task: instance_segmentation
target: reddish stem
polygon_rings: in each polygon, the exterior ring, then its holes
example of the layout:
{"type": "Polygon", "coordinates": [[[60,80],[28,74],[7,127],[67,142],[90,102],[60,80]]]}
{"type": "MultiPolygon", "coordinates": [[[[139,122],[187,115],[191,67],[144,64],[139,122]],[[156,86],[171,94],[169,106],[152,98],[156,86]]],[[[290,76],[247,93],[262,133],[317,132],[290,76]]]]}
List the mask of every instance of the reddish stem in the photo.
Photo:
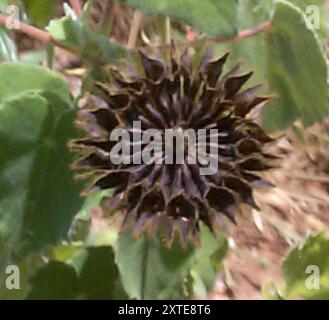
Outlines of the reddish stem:
{"type": "MultiPolygon", "coordinates": [[[[26,34],[33,38],[43,42],[47,42],[71,52],[75,53],[73,49],[61,44],[52,37],[48,32],[22,22],[16,21],[19,24],[19,29],[15,29],[15,30],[26,34]]],[[[234,37],[230,39],[225,39],[218,37],[199,39],[190,42],[190,44],[195,44],[207,42],[227,42],[238,41],[246,39],[257,35],[267,30],[271,27],[271,22],[267,21],[254,28],[247,30],[241,32],[234,37]]],[[[5,25],[10,17],[0,14],[0,25],[5,25]]],[[[170,44],[163,44],[165,45],[155,46],[153,47],[160,48],[165,48],[170,46],[170,44]]],[[[186,44],[185,42],[177,43],[176,41],[176,45],[185,46],[186,44]]],[[[15,21],[11,20],[11,23],[15,22],[15,21]]]]}
{"type": "Polygon", "coordinates": [[[73,52],[74,51],[70,48],[65,46],[56,41],[49,33],[45,31],[25,23],[18,21],[16,21],[9,17],[4,15],[0,14],[0,25],[5,25],[8,21],[8,19],[12,19],[9,21],[13,24],[16,23],[20,27],[17,29],[13,29],[16,31],[24,33],[28,35],[33,38],[42,42],[50,43],[54,45],[62,48],[71,52],[73,52]]]}
{"type": "Polygon", "coordinates": [[[271,27],[271,23],[272,22],[268,21],[266,22],[265,22],[252,29],[246,30],[239,33],[236,37],[231,40],[236,41],[237,41],[249,38],[254,36],[269,29],[271,27]]]}
{"type": "MultiPolygon", "coordinates": [[[[270,21],[268,21],[259,25],[254,28],[239,32],[235,37],[227,39],[220,37],[216,37],[197,39],[190,41],[189,44],[194,45],[192,44],[196,45],[201,44],[205,42],[226,43],[237,41],[239,41],[247,39],[257,35],[271,28],[272,25],[270,21]]],[[[167,48],[171,46],[167,44],[161,44],[163,45],[158,45],[152,47],[154,48],[167,48]]],[[[175,42],[175,45],[180,46],[186,46],[186,42],[175,42]]]]}

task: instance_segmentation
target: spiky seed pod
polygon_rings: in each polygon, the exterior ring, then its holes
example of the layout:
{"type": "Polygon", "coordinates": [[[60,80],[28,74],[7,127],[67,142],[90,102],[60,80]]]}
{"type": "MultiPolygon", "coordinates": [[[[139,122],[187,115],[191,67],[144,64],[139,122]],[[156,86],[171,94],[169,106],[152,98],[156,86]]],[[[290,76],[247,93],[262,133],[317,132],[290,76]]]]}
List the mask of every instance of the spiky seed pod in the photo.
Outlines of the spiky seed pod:
{"type": "MultiPolygon", "coordinates": [[[[225,216],[234,222],[236,210],[243,203],[256,207],[253,197],[253,187],[264,182],[257,173],[271,168],[274,157],[264,152],[264,146],[273,141],[258,124],[246,117],[253,108],[268,101],[271,97],[257,96],[258,86],[241,90],[253,73],[238,74],[239,65],[222,76],[223,70],[228,54],[214,60],[208,49],[197,67],[193,67],[192,60],[187,50],[178,59],[172,51],[169,67],[161,60],[150,58],[141,52],[141,62],[143,69],[143,76],[137,73],[127,78],[118,71],[111,70],[109,83],[96,83],[97,95],[80,114],[78,123],[88,133],[84,139],[74,141],[72,145],[82,155],[75,167],[91,172],[94,177],[93,188],[97,190],[114,188],[114,196],[106,201],[107,211],[120,210],[125,222],[132,221],[135,235],[139,235],[146,230],[154,232],[161,226],[166,229],[166,238],[170,244],[177,230],[184,244],[190,240],[199,241],[199,222],[203,221],[212,231],[223,227],[225,216]],[[114,164],[110,157],[110,153],[116,143],[108,138],[115,128],[123,128],[133,133],[133,121],[141,121],[141,132],[150,129],[159,129],[162,133],[166,129],[217,129],[218,169],[213,175],[200,175],[200,168],[205,166],[199,159],[194,165],[185,160],[183,164],[114,164]]],[[[207,133],[207,148],[209,145],[210,133],[207,133]]]]}

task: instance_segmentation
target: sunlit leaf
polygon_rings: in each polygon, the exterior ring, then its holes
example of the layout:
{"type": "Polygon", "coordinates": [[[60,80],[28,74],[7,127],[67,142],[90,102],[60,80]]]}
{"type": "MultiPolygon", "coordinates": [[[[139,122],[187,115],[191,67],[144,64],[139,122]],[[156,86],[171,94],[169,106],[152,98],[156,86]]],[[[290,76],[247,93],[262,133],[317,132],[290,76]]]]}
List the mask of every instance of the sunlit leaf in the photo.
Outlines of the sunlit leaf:
{"type": "Polygon", "coordinates": [[[69,15],[65,17],[57,20],[52,20],[47,28],[51,35],[60,43],[72,49],[80,55],[85,60],[94,66],[97,64],[99,65],[107,63],[113,63],[117,60],[126,57],[126,50],[118,44],[111,43],[111,41],[104,35],[93,32],[87,24],[82,20],[75,19],[69,15]]]}
{"type": "Polygon", "coordinates": [[[272,27],[267,33],[266,41],[267,45],[267,55],[268,79],[271,91],[279,96],[268,107],[264,109],[263,117],[264,125],[270,130],[276,130],[283,129],[289,126],[299,117],[305,126],[309,126],[324,119],[328,114],[329,110],[328,97],[328,85],[327,80],[328,76],[326,59],[314,31],[307,28],[305,17],[299,9],[285,1],[276,1],[275,9],[275,13],[272,20],[272,27]]]}
{"type": "Polygon", "coordinates": [[[302,297],[308,299],[329,299],[329,239],[323,234],[318,234],[309,238],[303,246],[293,249],[288,255],[284,262],[283,269],[286,282],[286,294],[288,298],[295,298],[302,297]]]}
{"type": "Polygon", "coordinates": [[[67,146],[68,140],[76,135],[76,130],[73,124],[75,113],[71,105],[62,101],[69,99],[64,82],[48,71],[35,66],[31,66],[3,64],[0,68],[0,76],[2,80],[0,86],[0,233],[0,237],[5,244],[6,254],[1,254],[1,262],[5,264],[7,256],[25,255],[32,250],[36,250],[66,237],[74,215],[79,211],[82,202],[80,197],[81,187],[74,179],[70,166],[72,162],[72,155],[67,146]],[[28,69],[35,75],[32,79],[29,75],[28,69]],[[56,90],[62,90],[57,95],[56,90]]]}
{"type": "Polygon", "coordinates": [[[227,38],[234,36],[237,32],[237,0],[231,0],[220,1],[216,0],[174,0],[176,1],[168,0],[122,0],[122,2],[139,9],[148,14],[160,14],[167,15],[175,19],[180,20],[196,28],[200,31],[213,35],[218,35],[227,38]]]}
{"type": "Polygon", "coordinates": [[[183,249],[177,240],[171,249],[167,248],[161,239],[150,239],[145,236],[138,240],[133,240],[129,231],[120,236],[118,240],[118,247],[116,253],[116,261],[118,265],[125,290],[129,294],[130,298],[147,299],[180,299],[185,298],[183,287],[185,279],[191,267],[193,259],[193,248],[183,249]]]}
{"type": "Polygon", "coordinates": [[[59,0],[22,0],[22,2],[29,18],[38,26],[41,27],[45,27],[51,19],[53,15],[53,13],[56,7],[59,2],[59,0]]]}

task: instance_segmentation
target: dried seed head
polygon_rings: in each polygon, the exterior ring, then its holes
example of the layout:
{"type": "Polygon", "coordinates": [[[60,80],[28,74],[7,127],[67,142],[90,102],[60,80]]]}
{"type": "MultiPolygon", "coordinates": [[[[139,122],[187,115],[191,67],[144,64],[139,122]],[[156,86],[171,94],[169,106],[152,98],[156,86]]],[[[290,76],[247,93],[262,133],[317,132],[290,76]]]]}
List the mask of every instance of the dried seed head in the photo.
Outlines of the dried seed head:
{"type": "MultiPolygon", "coordinates": [[[[250,111],[258,105],[266,103],[270,98],[257,96],[258,86],[241,90],[253,73],[237,74],[239,66],[222,75],[228,53],[217,59],[212,58],[208,50],[198,66],[193,69],[190,54],[186,50],[178,60],[172,53],[170,67],[161,60],[153,59],[141,53],[143,76],[137,73],[127,78],[117,71],[111,70],[109,83],[95,83],[97,93],[88,106],[80,112],[79,123],[88,135],[83,139],[74,141],[72,144],[81,156],[75,167],[91,172],[95,179],[93,183],[93,189],[114,189],[113,198],[105,200],[105,206],[109,212],[120,211],[124,216],[125,223],[132,223],[134,232],[137,236],[145,231],[154,232],[160,228],[166,230],[166,238],[170,244],[177,231],[183,243],[192,240],[197,241],[199,234],[199,221],[203,222],[213,231],[224,226],[223,217],[225,216],[234,221],[237,208],[243,203],[256,207],[253,197],[253,187],[264,180],[255,173],[272,168],[274,157],[264,152],[264,146],[272,140],[259,125],[246,117],[250,111]],[[140,134],[139,139],[133,141],[135,147],[139,145],[140,149],[136,152],[132,145],[129,146],[128,160],[135,158],[148,147],[142,136],[149,129],[157,129],[162,133],[169,129],[176,129],[176,141],[182,136],[180,147],[183,151],[183,163],[167,164],[165,157],[158,162],[135,164],[130,161],[117,164],[110,155],[118,142],[110,141],[110,135],[118,128],[125,129],[130,138],[135,134],[140,134]],[[199,170],[206,167],[212,155],[209,150],[216,150],[216,170],[210,174],[202,175],[199,170]],[[204,128],[192,147],[188,145],[184,131],[190,129],[197,131],[204,128]],[[190,163],[189,157],[193,156],[194,149],[198,158],[195,163],[190,163]],[[134,128],[134,121],[140,121],[140,129],[134,128]],[[198,150],[200,146],[204,147],[204,154],[198,150]]],[[[162,151],[171,145],[163,141],[162,151]]],[[[177,150],[172,156],[177,160],[178,156],[177,150]]]]}

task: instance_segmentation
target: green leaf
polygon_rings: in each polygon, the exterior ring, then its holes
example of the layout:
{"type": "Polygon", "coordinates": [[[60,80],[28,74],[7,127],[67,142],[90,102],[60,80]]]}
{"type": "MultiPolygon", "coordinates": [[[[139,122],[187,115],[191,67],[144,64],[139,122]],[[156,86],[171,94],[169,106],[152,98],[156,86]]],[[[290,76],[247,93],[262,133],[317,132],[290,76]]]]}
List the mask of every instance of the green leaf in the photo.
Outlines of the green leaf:
{"type": "Polygon", "coordinates": [[[78,277],[74,268],[64,263],[55,261],[51,261],[49,264],[42,268],[34,275],[30,281],[31,289],[27,296],[27,300],[69,300],[73,299],[78,296],[79,288],[79,281],[78,277]]]}
{"type": "MultiPolygon", "coordinates": [[[[113,190],[107,190],[97,191],[85,198],[84,203],[80,211],[76,216],[71,226],[69,233],[69,237],[71,241],[82,241],[86,242],[91,246],[99,246],[101,245],[98,240],[99,233],[106,234],[114,232],[113,228],[103,229],[98,232],[94,232],[93,234],[89,234],[91,223],[91,215],[93,210],[101,210],[101,202],[104,197],[108,197],[112,195],[113,190]]],[[[114,242],[112,241],[108,242],[109,238],[107,236],[105,239],[106,246],[114,242]]]]}
{"type": "Polygon", "coordinates": [[[329,299],[329,240],[323,233],[310,237],[302,247],[293,249],[288,255],[284,262],[283,267],[284,275],[286,282],[286,293],[288,298],[295,298],[302,297],[306,299],[329,299]],[[319,272],[319,289],[316,288],[316,275],[315,268],[318,268],[319,272]]]}
{"type": "Polygon", "coordinates": [[[216,0],[174,0],[121,0],[122,2],[141,10],[147,14],[160,14],[167,15],[175,19],[180,20],[196,28],[200,31],[213,35],[221,36],[224,38],[229,38],[234,36],[237,32],[237,0],[231,0],[220,1],[216,0]]]}
{"type": "MultiPolygon", "coordinates": [[[[266,74],[266,55],[264,55],[265,48],[264,33],[263,33],[242,41],[233,42],[232,44],[235,60],[243,60],[246,68],[252,69],[255,73],[251,80],[256,84],[264,83],[266,74]]],[[[270,19],[270,15],[272,11],[272,0],[246,0],[239,3],[239,31],[241,32],[245,30],[251,29],[270,19]]]]}
{"type": "Polygon", "coordinates": [[[48,299],[52,300],[65,299],[108,300],[117,300],[128,299],[121,284],[119,272],[114,260],[114,253],[112,248],[108,247],[79,248],[78,246],[67,245],[57,247],[53,249],[53,258],[59,258],[59,261],[52,260],[47,265],[40,268],[30,280],[30,290],[27,296],[28,299],[40,299],[44,300],[48,299]]]}
{"type": "Polygon", "coordinates": [[[115,263],[113,249],[107,246],[102,247],[96,247],[83,249],[74,254],[70,262],[76,269],[79,275],[80,288],[80,292],[79,296],[89,300],[118,300],[127,299],[127,296],[122,286],[118,269],[115,263]]]}
{"type": "Polygon", "coordinates": [[[32,274],[34,274],[39,268],[45,264],[43,260],[42,261],[42,256],[38,253],[33,253],[24,259],[20,261],[15,261],[14,263],[10,263],[10,265],[16,265],[19,269],[19,289],[15,289],[11,290],[6,287],[6,281],[10,275],[1,270],[0,277],[0,300],[22,300],[26,298],[29,288],[28,282],[32,274]]]}
{"type": "Polygon", "coordinates": [[[27,94],[21,97],[8,100],[0,105],[0,148],[2,152],[0,160],[0,233],[6,244],[12,250],[17,250],[24,255],[31,250],[35,250],[61,239],[66,238],[69,227],[74,216],[81,206],[80,192],[82,187],[74,181],[72,172],[69,167],[72,161],[72,156],[67,146],[68,140],[76,134],[73,125],[75,111],[68,111],[57,122],[54,112],[46,99],[36,94],[27,94]]]}
{"type": "Polygon", "coordinates": [[[327,82],[328,76],[326,60],[316,35],[314,31],[307,28],[305,17],[301,10],[285,1],[281,0],[276,2],[275,7],[275,12],[272,21],[272,27],[268,32],[266,37],[268,66],[268,79],[271,91],[277,94],[278,98],[273,101],[269,106],[264,109],[263,116],[263,121],[266,128],[271,131],[283,129],[289,126],[299,117],[305,126],[309,126],[319,121],[328,116],[328,86],[327,82]]]}
{"type": "Polygon", "coordinates": [[[73,255],[82,249],[84,249],[83,244],[79,243],[64,243],[57,245],[48,247],[45,251],[44,255],[51,260],[59,261],[60,262],[69,263],[70,259],[74,256],[73,255]]]}
{"type": "Polygon", "coordinates": [[[314,18],[317,13],[314,12],[318,12],[320,14],[319,19],[320,17],[320,27],[319,29],[315,29],[316,32],[319,36],[324,47],[324,49],[327,42],[328,36],[328,12],[326,6],[326,0],[289,0],[291,3],[299,7],[306,15],[310,20],[309,20],[312,24],[313,22],[313,14],[315,13],[314,18]]]}
{"type": "Polygon", "coordinates": [[[163,242],[159,238],[152,240],[145,236],[138,240],[134,240],[129,229],[118,238],[118,247],[116,251],[116,261],[120,272],[124,287],[130,298],[145,299],[181,299],[186,297],[183,289],[185,280],[191,268],[194,250],[190,247],[186,249],[182,248],[177,240],[171,249],[167,248],[163,242]]]}
{"type": "Polygon", "coordinates": [[[53,15],[53,13],[56,7],[59,2],[58,0],[22,0],[24,7],[29,18],[39,27],[45,27],[51,19],[53,15]]]}
{"type": "Polygon", "coordinates": [[[43,67],[30,64],[24,64],[4,63],[0,65],[0,75],[1,79],[0,84],[0,102],[7,99],[11,99],[16,96],[30,92],[39,93],[44,96],[51,95],[60,99],[66,104],[65,109],[69,106],[72,107],[72,99],[71,99],[67,83],[61,79],[59,75],[43,67]]]}
{"type": "Polygon", "coordinates": [[[47,28],[51,35],[60,43],[72,49],[80,55],[85,60],[94,66],[109,63],[113,63],[117,60],[126,57],[127,52],[124,48],[116,44],[111,43],[106,36],[93,32],[83,20],[76,20],[71,15],[57,20],[52,20],[47,28]]]}
{"type": "MultiPolygon", "coordinates": [[[[217,55],[221,55],[225,52],[229,51],[230,55],[228,60],[227,67],[234,67],[238,61],[242,61],[243,72],[248,72],[253,69],[254,74],[249,83],[250,86],[264,83],[266,79],[266,55],[264,55],[265,49],[264,32],[254,37],[251,37],[242,41],[236,41],[215,45],[215,52],[217,55]]],[[[238,31],[241,32],[255,27],[266,21],[269,21],[272,10],[272,0],[244,0],[239,2],[238,11],[238,31]]]]}
{"type": "Polygon", "coordinates": [[[193,277],[197,279],[203,283],[205,288],[207,292],[210,292],[213,288],[217,275],[220,263],[225,256],[228,250],[228,246],[226,238],[218,239],[214,236],[206,226],[201,225],[201,244],[199,248],[197,246],[194,259],[195,261],[193,265],[192,272],[193,277]]]}

